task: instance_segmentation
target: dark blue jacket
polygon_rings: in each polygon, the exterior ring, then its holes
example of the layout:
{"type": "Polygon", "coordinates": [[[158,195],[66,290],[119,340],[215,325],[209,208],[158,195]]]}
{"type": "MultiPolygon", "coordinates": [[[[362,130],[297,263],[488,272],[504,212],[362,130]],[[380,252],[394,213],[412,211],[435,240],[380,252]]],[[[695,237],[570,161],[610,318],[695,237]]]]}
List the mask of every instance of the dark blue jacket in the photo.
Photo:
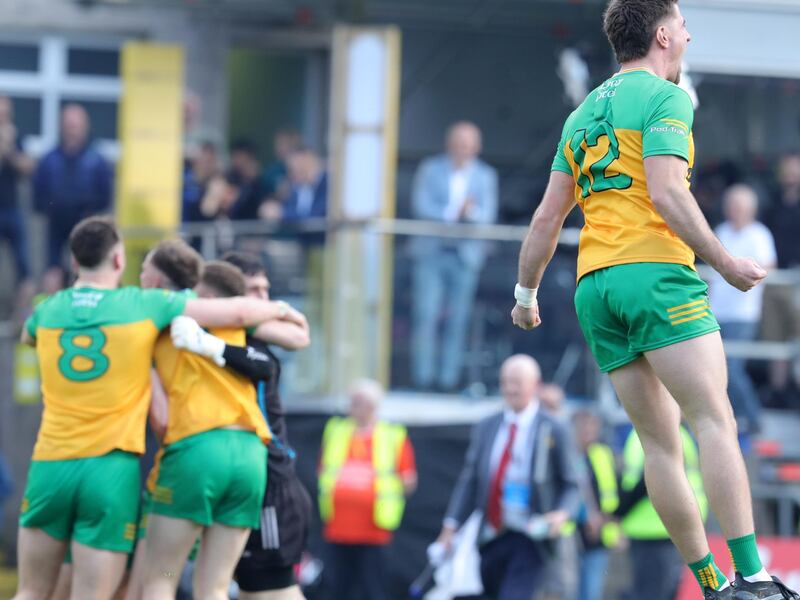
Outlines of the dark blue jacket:
{"type": "Polygon", "coordinates": [[[112,175],[111,168],[102,156],[88,144],[77,155],[67,155],[60,146],[49,152],[40,162],[34,177],[34,206],[36,210],[56,219],[63,218],[72,222],[83,217],[108,211],[111,207],[112,195],[112,175]]]}
{"type": "Polygon", "coordinates": [[[309,211],[301,214],[298,210],[298,206],[299,196],[297,187],[293,188],[290,195],[285,202],[283,208],[283,221],[296,223],[308,219],[326,217],[327,213],[328,182],[327,173],[323,173],[314,188],[313,193],[313,200],[309,211]]]}

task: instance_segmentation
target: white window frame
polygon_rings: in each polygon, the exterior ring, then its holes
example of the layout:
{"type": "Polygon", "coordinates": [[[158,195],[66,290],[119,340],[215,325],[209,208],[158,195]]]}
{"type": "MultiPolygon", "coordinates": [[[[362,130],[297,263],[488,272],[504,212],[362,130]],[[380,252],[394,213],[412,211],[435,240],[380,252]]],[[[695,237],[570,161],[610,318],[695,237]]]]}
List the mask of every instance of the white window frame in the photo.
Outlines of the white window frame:
{"type": "MultiPolygon", "coordinates": [[[[121,94],[121,81],[120,77],[106,76],[72,75],[67,72],[68,49],[72,47],[120,50],[124,40],[120,38],[99,37],[87,39],[55,34],[35,35],[0,36],[0,42],[36,45],[39,49],[39,63],[37,72],[21,72],[0,69],[0,90],[7,95],[41,99],[41,134],[27,136],[25,140],[25,150],[37,158],[59,143],[59,118],[62,99],[66,97],[77,100],[119,102],[121,94]]],[[[94,138],[98,148],[108,159],[116,161],[119,155],[119,145],[116,139],[94,138]]]]}

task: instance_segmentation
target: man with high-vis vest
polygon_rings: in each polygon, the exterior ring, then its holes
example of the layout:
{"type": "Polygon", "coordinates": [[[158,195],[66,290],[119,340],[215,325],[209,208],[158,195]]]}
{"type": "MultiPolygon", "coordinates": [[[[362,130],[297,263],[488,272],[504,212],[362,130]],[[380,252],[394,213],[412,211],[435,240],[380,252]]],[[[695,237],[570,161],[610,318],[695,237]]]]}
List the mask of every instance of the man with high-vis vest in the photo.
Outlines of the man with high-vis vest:
{"type": "MultiPolygon", "coordinates": [[[[668,532],[647,495],[644,479],[645,454],[639,436],[632,430],[626,441],[623,452],[623,471],[619,506],[615,513],[621,518],[622,531],[630,541],[630,553],[632,573],[631,600],[641,597],[640,590],[647,589],[647,600],[674,600],[683,575],[684,561],[671,540],[668,532]]],[[[707,518],[709,508],[700,470],[699,455],[696,443],[686,428],[682,426],[680,430],[682,442],[686,475],[696,498],[703,521],[707,518]]]]}
{"type": "Polygon", "coordinates": [[[323,536],[328,544],[324,579],[328,600],[343,600],[355,597],[360,586],[368,600],[385,600],[384,551],[402,520],[406,498],[416,489],[417,475],[413,450],[404,427],[378,420],[378,412],[384,392],[378,382],[363,380],[354,384],[350,393],[350,409],[348,418],[332,417],[324,429],[319,470],[319,509],[324,528],[323,536]]]}
{"type": "Polygon", "coordinates": [[[579,588],[577,600],[602,600],[609,558],[609,550],[616,547],[620,540],[618,524],[612,521],[612,515],[619,505],[619,493],[615,457],[610,447],[601,442],[603,422],[597,414],[589,410],[580,410],[573,415],[574,435],[580,456],[579,463],[583,472],[583,509],[578,520],[579,530],[582,546],[581,550],[579,588]]]}

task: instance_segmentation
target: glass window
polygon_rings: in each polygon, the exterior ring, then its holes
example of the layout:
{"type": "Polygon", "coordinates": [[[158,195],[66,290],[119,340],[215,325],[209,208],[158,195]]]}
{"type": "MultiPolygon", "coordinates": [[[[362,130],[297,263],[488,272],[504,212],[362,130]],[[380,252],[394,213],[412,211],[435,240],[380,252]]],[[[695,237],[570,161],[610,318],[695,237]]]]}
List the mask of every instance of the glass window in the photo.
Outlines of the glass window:
{"type": "Polygon", "coordinates": [[[19,97],[11,96],[14,108],[14,121],[20,138],[31,135],[42,135],[42,127],[41,112],[42,102],[41,98],[35,97],[19,97]]]}
{"type": "Polygon", "coordinates": [[[118,77],[119,73],[119,67],[120,51],[115,49],[78,48],[74,47],[68,49],[67,66],[68,74],[75,75],[107,76],[114,77],[118,77]]]}
{"type": "Polygon", "coordinates": [[[118,105],[116,100],[83,100],[79,99],[63,98],[61,103],[61,107],[67,104],[78,104],[84,107],[88,113],[91,125],[91,137],[97,139],[117,139],[117,125],[118,105]]]}
{"type": "Polygon", "coordinates": [[[39,49],[38,45],[28,44],[0,43],[0,70],[31,72],[37,72],[39,68],[39,49]]]}

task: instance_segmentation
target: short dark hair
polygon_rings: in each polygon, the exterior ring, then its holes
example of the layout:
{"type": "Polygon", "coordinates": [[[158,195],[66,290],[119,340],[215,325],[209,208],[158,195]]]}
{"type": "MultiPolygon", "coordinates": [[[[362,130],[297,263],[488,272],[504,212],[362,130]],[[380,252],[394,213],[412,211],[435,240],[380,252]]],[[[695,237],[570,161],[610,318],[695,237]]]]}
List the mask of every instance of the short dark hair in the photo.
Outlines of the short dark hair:
{"type": "Polygon", "coordinates": [[[231,154],[239,152],[247,154],[254,158],[258,158],[259,154],[259,148],[253,141],[245,138],[237,139],[231,144],[230,149],[231,154]]]}
{"type": "Polygon", "coordinates": [[[246,277],[250,277],[258,275],[266,275],[267,271],[264,265],[255,255],[243,252],[233,251],[227,251],[221,258],[221,260],[238,268],[246,277]]]}
{"type": "Polygon", "coordinates": [[[112,249],[122,239],[112,218],[107,216],[96,216],[83,219],[71,231],[68,243],[70,251],[79,266],[88,269],[94,269],[100,266],[109,256],[112,249]]]}
{"type": "Polygon", "coordinates": [[[623,63],[644,58],[649,52],[659,23],[670,14],[678,0],[611,0],[604,14],[604,30],[619,63],[623,63]]]}
{"type": "Polygon", "coordinates": [[[162,272],[170,281],[175,289],[181,290],[194,288],[198,284],[203,267],[203,260],[199,253],[181,239],[171,239],[160,242],[152,251],[150,258],[152,264],[162,272]]]}
{"type": "Polygon", "coordinates": [[[215,291],[219,297],[227,297],[244,296],[246,291],[244,276],[241,270],[232,264],[224,261],[211,261],[205,264],[202,275],[199,282],[215,291]]]}

